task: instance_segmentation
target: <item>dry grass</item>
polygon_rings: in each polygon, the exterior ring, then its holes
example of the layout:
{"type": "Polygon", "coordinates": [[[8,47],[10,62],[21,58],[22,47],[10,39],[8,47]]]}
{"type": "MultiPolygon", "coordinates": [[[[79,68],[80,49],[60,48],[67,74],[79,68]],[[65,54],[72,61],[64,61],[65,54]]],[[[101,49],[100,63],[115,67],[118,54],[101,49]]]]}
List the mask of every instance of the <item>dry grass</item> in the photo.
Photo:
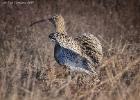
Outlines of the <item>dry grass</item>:
{"type": "Polygon", "coordinates": [[[117,0],[112,1],[108,0],[103,1],[93,0],[88,0],[74,1],[66,0],[48,1],[42,0],[42,2],[36,1],[30,5],[9,5],[2,4],[2,0],[0,3],[0,71],[0,100],[58,100],[125,100],[139,100],[140,96],[140,50],[139,34],[140,32],[140,16],[139,7],[140,3],[136,0],[121,1],[117,0]],[[104,53],[104,57],[100,70],[99,77],[101,81],[98,82],[93,78],[87,75],[80,73],[74,73],[72,79],[69,78],[69,71],[63,66],[58,65],[55,61],[53,57],[53,47],[51,43],[48,39],[48,35],[51,30],[51,25],[47,21],[30,26],[31,23],[41,19],[45,19],[56,13],[61,13],[66,20],[67,29],[70,35],[77,36],[84,32],[89,32],[96,35],[101,41],[103,45],[104,53]]]}

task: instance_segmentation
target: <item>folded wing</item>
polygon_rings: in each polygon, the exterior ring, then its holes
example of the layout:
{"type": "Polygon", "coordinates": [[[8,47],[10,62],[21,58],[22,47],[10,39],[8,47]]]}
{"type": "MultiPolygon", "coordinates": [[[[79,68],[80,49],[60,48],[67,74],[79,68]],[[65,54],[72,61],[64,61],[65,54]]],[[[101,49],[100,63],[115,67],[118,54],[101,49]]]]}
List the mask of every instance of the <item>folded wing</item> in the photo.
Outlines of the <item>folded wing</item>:
{"type": "Polygon", "coordinates": [[[76,42],[77,40],[81,48],[81,50],[83,53],[91,63],[97,64],[101,63],[101,61],[103,57],[102,47],[100,42],[93,34],[85,33],[84,34],[80,36],[75,38],[76,42]]]}

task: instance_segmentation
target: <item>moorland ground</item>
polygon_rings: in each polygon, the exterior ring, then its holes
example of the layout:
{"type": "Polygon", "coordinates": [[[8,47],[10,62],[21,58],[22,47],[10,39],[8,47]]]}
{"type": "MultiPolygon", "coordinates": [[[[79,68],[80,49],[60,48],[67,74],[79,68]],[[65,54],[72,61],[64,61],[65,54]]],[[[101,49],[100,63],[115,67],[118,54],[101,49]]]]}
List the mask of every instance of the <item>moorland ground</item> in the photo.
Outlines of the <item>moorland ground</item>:
{"type": "Polygon", "coordinates": [[[140,0],[113,0],[115,1],[107,0],[49,0],[45,1],[45,0],[40,1],[35,0],[33,4],[4,4],[3,1],[0,1],[0,100],[68,100],[135,100],[139,100],[140,96],[140,34],[140,0]],[[99,75],[101,82],[97,83],[93,78],[88,76],[81,73],[76,73],[71,81],[69,78],[69,71],[63,66],[58,65],[54,59],[53,54],[53,44],[49,41],[48,36],[52,29],[51,25],[48,21],[44,21],[30,26],[30,24],[34,22],[39,20],[48,18],[55,14],[60,14],[64,17],[66,22],[66,26],[68,34],[74,37],[78,36],[85,32],[91,33],[98,37],[102,44],[104,53],[104,57],[102,63],[100,67],[101,69],[99,75]]]}

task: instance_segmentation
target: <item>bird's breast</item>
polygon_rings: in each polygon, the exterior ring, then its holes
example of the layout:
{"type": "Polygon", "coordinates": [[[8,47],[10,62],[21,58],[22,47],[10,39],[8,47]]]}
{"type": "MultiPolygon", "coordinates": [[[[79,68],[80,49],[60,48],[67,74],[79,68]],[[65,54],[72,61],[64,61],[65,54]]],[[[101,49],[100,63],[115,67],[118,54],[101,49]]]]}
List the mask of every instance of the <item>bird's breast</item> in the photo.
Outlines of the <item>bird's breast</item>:
{"type": "Polygon", "coordinates": [[[55,45],[54,52],[54,57],[59,64],[63,65],[67,65],[69,63],[74,62],[76,57],[77,57],[77,54],[76,54],[70,50],[60,46],[61,45],[55,45]]]}
{"type": "Polygon", "coordinates": [[[72,69],[73,68],[77,68],[75,67],[79,68],[88,69],[88,67],[87,60],[84,58],[80,57],[80,55],[74,52],[73,51],[66,48],[62,47],[59,45],[55,45],[54,52],[54,56],[56,60],[60,65],[64,65],[68,66],[72,69]]]}

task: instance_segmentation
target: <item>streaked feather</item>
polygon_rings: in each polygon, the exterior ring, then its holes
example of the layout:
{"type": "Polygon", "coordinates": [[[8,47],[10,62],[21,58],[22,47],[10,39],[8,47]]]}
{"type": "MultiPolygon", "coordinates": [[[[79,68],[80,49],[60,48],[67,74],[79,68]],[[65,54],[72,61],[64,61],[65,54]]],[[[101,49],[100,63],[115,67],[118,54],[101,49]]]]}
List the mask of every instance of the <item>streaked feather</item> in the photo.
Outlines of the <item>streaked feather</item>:
{"type": "Polygon", "coordinates": [[[58,16],[53,16],[51,19],[51,21],[55,28],[55,33],[54,33],[51,35],[57,34],[55,38],[55,49],[54,53],[56,61],[60,64],[68,66],[73,70],[77,70],[86,72],[87,73],[91,73],[91,71],[94,75],[96,74],[95,69],[96,64],[102,63],[101,62],[103,56],[102,49],[102,47],[100,41],[93,35],[88,33],[88,34],[86,33],[78,37],[74,38],[68,35],[65,29],[65,24],[63,17],[60,15],[56,15],[58,16]]]}
{"type": "Polygon", "coordinates": [[[102,47],[100,41],[92,34],[88,33],[84,33],[84,34],[80,36],[75,38],[76,42],[77,40],[81,48],[82,52],[83,52],[87,55],[86,56],[90,57],[91,61],[98,64],[99,62],[100,64],[103,56],[102,49],[102,47]]]}

